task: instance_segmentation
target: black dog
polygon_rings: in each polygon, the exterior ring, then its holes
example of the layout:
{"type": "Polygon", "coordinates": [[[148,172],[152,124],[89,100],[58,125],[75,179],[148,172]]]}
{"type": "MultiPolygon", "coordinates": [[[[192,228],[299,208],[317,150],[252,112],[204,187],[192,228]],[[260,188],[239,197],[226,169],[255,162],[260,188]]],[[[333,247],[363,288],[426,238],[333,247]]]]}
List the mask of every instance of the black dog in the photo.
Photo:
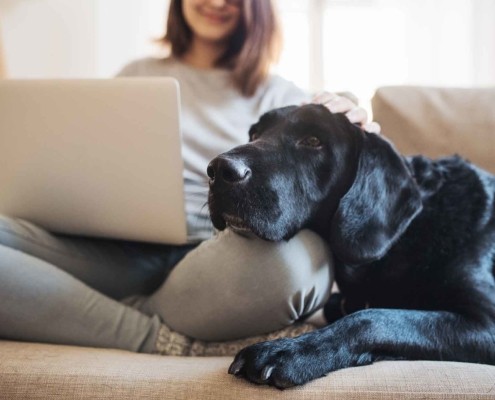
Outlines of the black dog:
{"type": "Polygon", "coordinates": [[[435,160],[420,157],[402,158],[383,137],[363,131],[349,122],[343,114],[332,114],[322,105],[283,108],[266,113],[250,130],[250,143],[216,157],[207,168],[210,181],[209,207],[213,223],[219,229],[248,230],[267,240],[289,239],[302,228],[310,228],[327,240],[335,256],[336,278],[341,293],[332,296],[324,310],[330,326],[293,339],[283,339],[256,344],[243,349],[235,358],[228,372],[258,383],[269,384],[281,388],[299,385],[342,368],[365,365],[381,360],[443,360],[495,364],[495,177],[456,156],[435,160]]]}

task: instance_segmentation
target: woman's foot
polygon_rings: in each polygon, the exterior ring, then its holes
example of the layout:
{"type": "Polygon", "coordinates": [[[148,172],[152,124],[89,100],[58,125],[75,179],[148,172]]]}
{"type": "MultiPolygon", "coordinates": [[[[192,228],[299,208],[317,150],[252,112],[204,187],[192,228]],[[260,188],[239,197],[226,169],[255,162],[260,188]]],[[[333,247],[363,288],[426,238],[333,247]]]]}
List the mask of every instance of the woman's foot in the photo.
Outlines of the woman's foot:
{"type": "Polygon", "coordinates": [[[162,324],[159,330],[157,338],[155,344],[155,348],[153,352],[155,354],[167,355],[172,356],[188,356],[191,349],[192,344],[194,340],[186,336],[171,330],[166,325],[162,324]]]}
{"type": "Polygon", "coordinates": [[[296,323],[280,330],[266,334],[246,338],[237,340],[220,342],[209,342],[192,339],[171,330],[163,324],[159,330],[154,353],[157,354],[175,356],[233,356],[245,347],[260,342],[272,340],[285,337],[295,337],[311,331],[316,330],[316,326],[306,323],[296,323]]]}

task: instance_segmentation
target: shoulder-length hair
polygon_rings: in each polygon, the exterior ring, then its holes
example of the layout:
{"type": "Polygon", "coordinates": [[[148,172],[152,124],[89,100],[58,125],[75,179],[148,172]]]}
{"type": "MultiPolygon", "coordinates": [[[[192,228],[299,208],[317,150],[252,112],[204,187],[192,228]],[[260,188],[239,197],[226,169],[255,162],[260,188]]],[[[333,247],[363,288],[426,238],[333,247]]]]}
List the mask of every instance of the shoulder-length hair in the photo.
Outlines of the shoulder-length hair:
{"type": "MultiPolygon", "coordinates": [[[[238,26],[230,38],[226,51],[216,62],[216,66],[231,70],[233,83],[244,96],[252,96],[256,90],[266,79],[269,73],[271,64],[278,61],[281,48],[281,33],[278,19],[275,12],[273,0],[243,0],[240,21],[238,26]]],[[[179,58],[187,52],[190,47],[192,39],[192,32],[187,24],[182,11],[182,0],[171,0],[167,22],[167,32],[159,41],[170,46],[172,54],[179,58]]]]}

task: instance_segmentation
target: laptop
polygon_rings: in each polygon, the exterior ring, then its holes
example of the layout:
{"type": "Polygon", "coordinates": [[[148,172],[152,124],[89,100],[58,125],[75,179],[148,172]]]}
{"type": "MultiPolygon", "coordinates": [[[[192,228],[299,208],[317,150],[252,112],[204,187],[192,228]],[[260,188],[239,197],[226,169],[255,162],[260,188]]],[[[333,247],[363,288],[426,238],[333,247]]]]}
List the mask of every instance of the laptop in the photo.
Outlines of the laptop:
{"type": "Polygon", "coordinates": [[[0,80],[0,214],[27,220],[53,232],[66,234],[170,244],[184,244],[187,238],[183,186],[183,167],[179,115],[179,89],[177,81],[171,78],[119,78],[104,80],[0,80]]]}

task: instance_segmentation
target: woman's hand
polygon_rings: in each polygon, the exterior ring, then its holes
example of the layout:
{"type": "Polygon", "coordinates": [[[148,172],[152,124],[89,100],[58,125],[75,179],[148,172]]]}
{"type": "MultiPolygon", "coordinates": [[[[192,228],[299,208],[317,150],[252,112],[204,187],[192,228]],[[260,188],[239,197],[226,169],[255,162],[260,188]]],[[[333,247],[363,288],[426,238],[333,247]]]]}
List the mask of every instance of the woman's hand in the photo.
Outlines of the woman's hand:
{"type": "Polygon", "coordinates": [[[358,106],[355,102],[348,98],[334,93],[322,92],[314,97],[311,102],[324,105],[333,113],[344,113],[351,123],[359,124],[365,131],[379,134],[381,132],[381,128],[379,124],[375,122],[368,122],[368,115],[365,109],[358,106]]]}

